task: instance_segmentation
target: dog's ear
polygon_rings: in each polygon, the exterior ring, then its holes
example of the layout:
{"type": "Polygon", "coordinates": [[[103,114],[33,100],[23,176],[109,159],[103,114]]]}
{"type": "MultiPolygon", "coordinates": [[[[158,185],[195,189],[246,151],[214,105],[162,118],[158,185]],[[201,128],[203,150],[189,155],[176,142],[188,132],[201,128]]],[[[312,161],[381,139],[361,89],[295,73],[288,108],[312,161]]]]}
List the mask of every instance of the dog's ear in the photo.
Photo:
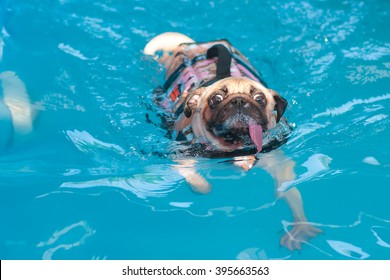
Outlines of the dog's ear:
{"type": "Polygon", "coordinates": [[[275,107],[274,109],[277,113],[276,120],[277,124],[280,120],[285,111],[288,104],[287,100],[279,95],[276,91],[271,90],[271,92],[275,101],[275,107]]]}
{"type": "Polygon", "coordinates": [[[185,101],[184,102],[184,107],[183,112],[185,116],[185,117],[190,118],[192,115],[193,111],[195,111],[197,107],[199,97],[202,95],[205,90],[205,87],[201,87],[193,91],[187,96],[185,101]]]}

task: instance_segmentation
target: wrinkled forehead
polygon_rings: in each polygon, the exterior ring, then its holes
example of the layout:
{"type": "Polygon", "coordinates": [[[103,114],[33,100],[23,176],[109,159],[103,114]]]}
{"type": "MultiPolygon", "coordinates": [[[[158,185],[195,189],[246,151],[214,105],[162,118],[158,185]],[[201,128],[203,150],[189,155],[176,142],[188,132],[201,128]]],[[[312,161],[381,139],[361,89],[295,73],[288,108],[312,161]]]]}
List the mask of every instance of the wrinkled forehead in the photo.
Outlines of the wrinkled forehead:
{"type": "Polygon", "coordinates": [[[207,89],[207,95],[209,95],[220,90],[225,91],[229,94],[241,93],[242,94],[247,94],[249,95],[255,92],[269,92],[269,90],[261,84],[246,78],[229,77],[219,81],[215,83],[207,89]]]}

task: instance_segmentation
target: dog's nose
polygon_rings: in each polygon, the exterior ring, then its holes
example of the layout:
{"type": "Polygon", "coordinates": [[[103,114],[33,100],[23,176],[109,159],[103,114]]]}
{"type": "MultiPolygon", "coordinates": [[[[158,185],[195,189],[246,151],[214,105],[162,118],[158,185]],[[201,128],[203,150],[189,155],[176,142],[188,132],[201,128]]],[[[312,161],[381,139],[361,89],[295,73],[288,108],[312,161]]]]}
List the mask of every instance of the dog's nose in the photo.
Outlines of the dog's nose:
{"type": "Polygon", "coordinates": [[[245,99],[241,97],[237,97],[233,99],[232,98],[231,104],[235,105],[233,106],[241,107],[245,105],[247,103],[245,99]]]}

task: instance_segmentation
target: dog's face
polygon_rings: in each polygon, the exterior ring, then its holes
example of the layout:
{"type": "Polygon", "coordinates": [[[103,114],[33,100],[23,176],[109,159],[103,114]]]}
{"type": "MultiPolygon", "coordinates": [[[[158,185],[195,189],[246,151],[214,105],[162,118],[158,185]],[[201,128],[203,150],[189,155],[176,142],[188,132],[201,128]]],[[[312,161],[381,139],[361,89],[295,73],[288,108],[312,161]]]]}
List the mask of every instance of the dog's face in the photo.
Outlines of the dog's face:
{"type": "Polygon", "coordinates": [[[200,88],[190,93],[185,101],[184,112],[185,117],[190,119],[193,132],[195,137],[204,143],[207,142],[211,144],[215,147],[222,150],[232,150],[255,145],[260,152],[262,144],[262,133],[274,127],[283,114],[287,105],[287,101],[274,91],[266,88],[260,83],[244,78],[230,77],[219,81],[207,87],[200,88]]]}

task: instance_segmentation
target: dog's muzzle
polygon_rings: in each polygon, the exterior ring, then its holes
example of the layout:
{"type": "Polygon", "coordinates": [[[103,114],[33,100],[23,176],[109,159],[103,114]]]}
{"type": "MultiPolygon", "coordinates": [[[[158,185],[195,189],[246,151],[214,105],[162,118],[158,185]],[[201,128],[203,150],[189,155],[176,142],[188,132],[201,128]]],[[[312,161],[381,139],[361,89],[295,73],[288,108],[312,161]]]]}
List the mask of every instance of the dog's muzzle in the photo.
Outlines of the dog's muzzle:
{"type": "Polygon", "coordinates": [[[262,114],[260,109],[245,98],[238,96],[233,99],[217,112],[212,131],[217,137],[224,139],[227,143],[234,144],[240,143],[244,146],[248,146],[255,145],[258,151],[261,151],[262,147],[262,138],[264,128],[266,128],[266,121],[262,114]]]}

